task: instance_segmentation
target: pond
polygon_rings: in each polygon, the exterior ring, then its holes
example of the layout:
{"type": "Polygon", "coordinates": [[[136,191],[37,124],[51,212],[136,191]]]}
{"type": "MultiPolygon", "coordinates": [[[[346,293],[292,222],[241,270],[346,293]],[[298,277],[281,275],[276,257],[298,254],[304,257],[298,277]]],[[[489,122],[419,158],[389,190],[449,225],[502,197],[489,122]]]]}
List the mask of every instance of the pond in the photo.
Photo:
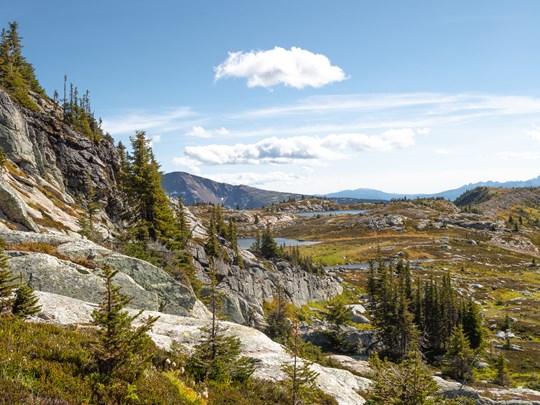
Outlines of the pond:
{"type": "MultiPolygon", "coordinates": [[[[276,237],[274,239],[278,246],[304,246],[311,245],[319,243],[319,242],[310,241],[306,241],[293,239],[276,237]]],[[[255,243],[256,239],[254,238],[238,238],[238,246],[244,249],[248,249],[255,243]]]]}
{"type": "Polygon", "coordinates": [[[332,215],[354,215],[366,212],[368,210],[337,210],[333,211],[323,211],[303,212],[299,212],[295,213],[295,215],[303,217],[327,216],[332,215]]]}

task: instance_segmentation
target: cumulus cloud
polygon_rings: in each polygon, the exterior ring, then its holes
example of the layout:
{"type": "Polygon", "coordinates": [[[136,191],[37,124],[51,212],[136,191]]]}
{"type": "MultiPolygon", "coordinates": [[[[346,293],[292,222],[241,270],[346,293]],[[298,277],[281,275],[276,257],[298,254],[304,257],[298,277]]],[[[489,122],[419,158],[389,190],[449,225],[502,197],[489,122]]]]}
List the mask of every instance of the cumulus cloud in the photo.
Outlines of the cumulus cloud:
{"type": "Polygon", "coordinates": [[[540,127],[533,125],[535,126],[531,129],[524,130],[525,133],[533,140],[540,143],[540,127]]]}
{"type": "Polygon", "coordinates": [[[298,163],[307,164],[321,161],[334,160],[348,157],[355,152],[370,151],[385,151],[410,147],[415,144],[415,138],[418,132],[409,128],[391,129],[377,135],[355,134],[333,134],[325,137],[313,136],[300,136],[285,138],[270,137],[252,144],[221,145],[217,144],[194,146],[189,146],[184,149],[184,157],[175,158],[175,163],[185,165],[199,165],[270,164],[289,164],[298,163]]]}
{"type": "Polygon", "coordinates": [[[270,88],[280,84],[298,89],[309,87],[318,88],[331,83],[345,80],[347,77],[341,68],[332,65],[330,61],[325,55],[313,53],[304,49],[293,47],[289,50],[279,47],[264,51],[236,52],[230,52],[227,59],[214,69],[216,80],[229,77],[246,78],[248,87],[252,88],[257,86],[270,88]]]}
{"type": "Polygon", "coordinates": [[[230,132],[225,128],[223,127],[216,129],[212,130],[208,130],[201,126],[193,126],[191,130],[185,135],[190,136],[202,138],[210,138],[218,136],[224,136],[229,135],[230,132]]]}

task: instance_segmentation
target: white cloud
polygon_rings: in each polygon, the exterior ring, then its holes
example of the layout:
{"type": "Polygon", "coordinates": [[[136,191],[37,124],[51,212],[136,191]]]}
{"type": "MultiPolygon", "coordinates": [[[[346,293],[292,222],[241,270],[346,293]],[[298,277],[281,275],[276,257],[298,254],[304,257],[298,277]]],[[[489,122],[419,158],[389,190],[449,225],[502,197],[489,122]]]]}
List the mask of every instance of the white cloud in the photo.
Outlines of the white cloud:
{"type": "Polygon", "coordinates": [[[394,149],[406,148],[414,145],[417,133],[412,129],[405,128],[401,129],[390,129],[378,135],[354,134],[333,134],[325,137],[313,136],[300,136],[285,138],[269,137],[253,144],[217,145],[187,146],[184,151],[184,157],[175,158],[175,163],[196,165],[272,164],[316,163],[323,161],[346,158],[354,152],[359,152],[372,150],[377,151],[388,151],[394,149]]]}
{"type": "Polygon", "coordinates": [[[309,51],[294,47],[289,50],[279,47],[264,51],[236,52],[230,52],[227,59],[215,68],[215,80],[230,77],[246,78],[248,87],[252,88],[258,86],[268,88],[281,84],[290,87],[301,89],[307,86],[317,88],[335,82],[341,81],[347,78],[342,69],[332,65],[329,59],[321,54],[315,54],[309,51]]]}
{"type": "Polygon", "coordinates": [[[223,127],[216,129],[212,130],[208,130],[204,128],[201,126],[193,126],[191,130],[185,135],[190,136],[202,138],[210,138],[218,136],[225,136],[230,134],[230,133],[227,129],[223,127]]]}
{"type": "Polygon", "coordinates": [[[130,133],[131,135],[137,130],[151,130],[158,131],[162,133],[172,131],[181,128],[185,126],[185,119],[194,116],[193,111],[187,107],[179,107],[157,112],[149,111],[134,111],[114,117],[104,119],[102,127],[113,135],[130,133]]]}
{"type": "Polygon", "coordinates": [[[435,150],[435,154],[440,155],[449,155],[452,153],[449,150],[445,149],[444,149],[440,148],[442,149],[437,149],[435,150]]]}
{"type": "Polygon", "coordinates": [[[238,185],[247,185],[255,187],[261,187],[273,184],[290,184],[303,177],[297,174],[286,173],[281,171],[270,171],[272,172],[259,173],[247,172],[212,175],[208,175],[207,177],[215,181],[238,185]]]}
{"type": "Polygon", "coordinates": [[[155,134],[149,137],[149,142],[151,147],[155,145],[155,144],[160,142],[161,140],[161,134],[155,134]]]}
{"type": "Polygon", "coordinates": [[[523,131],[533,140],[540,143],[540,127],[534,125],[532,129],[529,129],[523,131]]]}
{"type": "Polygon", "coordinates": [[[525,160],[539,160],[540,158],[540,153],[536,152],[522,151],[518,152],[500,152],[496,154],[495,155],[496,158],[504,160],[516,160],[520,161],[525,160]]]}
{"type": "Polygon", "coordinates": [[[174,157],[172,160],[173,165],[187,167],[192,173],[199,174],[201,173],[200,165],[200,161],[184,156],[180,157],[174,157]]]}

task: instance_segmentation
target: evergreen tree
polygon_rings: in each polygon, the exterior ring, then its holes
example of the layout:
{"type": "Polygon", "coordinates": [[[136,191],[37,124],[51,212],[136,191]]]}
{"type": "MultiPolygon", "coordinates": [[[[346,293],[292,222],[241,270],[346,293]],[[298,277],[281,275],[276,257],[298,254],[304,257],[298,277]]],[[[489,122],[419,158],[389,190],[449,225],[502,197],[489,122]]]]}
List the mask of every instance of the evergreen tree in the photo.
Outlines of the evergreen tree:
{"type": "Polygon", "coordinates": [[[462,318],[463,330],[470,343],[471,348],[475,350],[482,348],[484,343],[484,334],[482,326],[482,319],[480,315],[480,309],[478,305],[470,298],[465,305],[462,318]]]}
{"type": "Polygon", "coordinates": [[[29,96],[28,92],[32,91],[44,96],[45,94],[35,76],[33,67],[25,59],[22,54],[22,47],[21,38],[18,32],[19,27],[17,22],[9,22],[9,30],[3,29],[1,34],[0,51],[0,83],[10,95],[20,106],[34,110],[40,110],[36,104],[29,96]]]}
{"type": "Polygon", "coordinates": [[[315,403],[316,397],[316,380],[318,373],[312,370],[310,362],[303,360],[301,365],[299,361],[299,354],[302,350],[303,343],[300,337],[298,329],[298,323],[296,322],[293,329],[291,342],[289,346],[289,350],[293,358],[292,362],[288,363],[282,365],[282,370],[287,376],[287,383],[292,397],[291,402],[292,405],[309,404],[315,403]]]}
{"type": "Polygon", "coordinates": [[[462,325],[455,326],[450,337],[447,351],[445,355],[445,361],[446,365],[445,370],[450,377],[462,382],[475,379],[474,378],[473,368],[477,360],[477,357],[475,353],[471,348],[468,340],[463,331],[462,325]]]}
{"type": "Polygon", "coordinates": [[[346,306],[345,301],[342,297],[336,296],[329,301],[328,308],[325,313],[325,317],[328,322],[332,324],[330,332],[330,338],[335,349],[345,352],[348,352],[351,348],[346,344],[345,339],[346,332],[344,331],[342,327],[350,323],[350,309],[346,306]]]}
{"type": "Polygon", "coordinates": [[[127,187],[123,187],[132,208],[131,215],[134,223],[133,227],[136,239],[144,240],[148,237],[152,240],[160,240],[167,241],[178,237],[179,230],[165,192],[161,185],[161,173],[152,151],[151,147],[144,131],[137,131],[135,136],[130,138],[132,145],[132,153],[127,155],[129,172],[126,176],[127,187]]]}
{"type": "Polygon", "coordinates": [[[210,256],[217,257],[219,256],[221,251],[217,235],[216,225],[214,216],[210,220],[208,231],[208,237],[205,245],[205,249],[206,253],[210,256]]]}
{"type": "Polygon", "coordinates": [[[376,354],[370,358],[370,363],[375,373],[371,394],[368,404],[422,405],[432,403],[430,399],[434,395],[438,388],[429,371],[423,361],[420,352],[416,350],[409,353],[400,364],[395,364],[387,360],[380,361],[376,354]]]}
{"type": "Polygon", "coordinates": [[[159,317],[149,317],[143,320],[141,326],[133,329],[132,322],[141,316],[142,311],[132,317],[124,309],[131,299],[120,292],[120,287],[114,285],[113,279],[117,273],[105,264],[101,275],[105,282],[105,288],[104,297],[99,306],[92,314],[92,324],[97,327],[97,339],[92,348],[92,353],[97,371],[94,375],[94,393],[96,401],[101,404],[118,403],[126,403],[127,397],[135,395],[134,384],[142,376],[152,360],[152,355],[150,351],[151,340],[147,333],[159,317]]]}
{"type": "Polygon", "coordinates": [[[39,300],[36,296],[33,289],[25,282],[23,284],[22,279],[18,287],[15,291],[15,296],[12,307],[12,311],[13,315],[21,318],[25,318],[29,316],[33,315],[37,313],[41,310],[41,306],[38,304],[39,300]]]}
{"type": "Polygon", "coordinates": [[[511,383],[511,377],[508,368],[507,361],[502,351],[498,356],[495,363],[496,376],[494,382],[499,385],[504,386],[509,386],[511,383]]]}
{"type": "Polygon", "coordinates": [[[210,326],[202,329],[203,333],[203,337],[200,343],[195,346],[193,353],[186,362],[186,371],[197,381],[214,381],[227,384],[234,382],[246,382],[254,371],[253,359],[249,357],[241,356],[240,341],[236,336],[226,336],[218,322],[219,300],[219,295],[217,289],[217,281],[213,263],[211,263],[212,269],[211,279],[210,306],[212,314],[212,320],[210,326]]]}
{"type": "Polygon", "coordinates": [[[269,224],[267,225],[263,232],[261,236],[260,249],[260,253],[263,257],[267,259],[280,257],[281,253],[279,248],[272,235],[269,224]]]}
{"type": "Polygon", "coordinates": [[[287,301],[283,287],[280,284],[277,289],[277,293],[270,304],[270,308],[266,317],[267,325],[265,332],[270,338],[279,343],[285,344],[291,335],[292,331],[290,318],[292,312],[289,304],[287,301]]]}
{"type": "Polygon", "coordinates": [[[16,278],[8,268],[8,258],[5,254],[3,248],[3,240],[0,240],[2,243],[0,246],[0,316],[11,313],[13,302],[13,293],[16,286],[13,282],[16,278]]]}

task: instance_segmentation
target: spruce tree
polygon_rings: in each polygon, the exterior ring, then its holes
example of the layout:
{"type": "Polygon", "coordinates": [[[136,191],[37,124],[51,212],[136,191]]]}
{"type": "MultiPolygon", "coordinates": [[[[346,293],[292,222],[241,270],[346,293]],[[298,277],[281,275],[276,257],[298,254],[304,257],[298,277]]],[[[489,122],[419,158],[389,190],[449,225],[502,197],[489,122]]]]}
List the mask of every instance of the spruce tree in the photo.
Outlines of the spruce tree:
{"type": "Polygon", "coordinates": [[[97,371],[94,375],[94,391],[95,399],[99,404],[118,403],[125,403],[128,395],[133,395],[134,384],[143,376],[152,359],[152,355],[150,350],[151,340],[147,334],[159,317],[148,317],[142,321],[142,325],[136,328],[131,327],[133,322],[140,317],[142,311],[132,317],[124,308],[132,299],[120,292],[121,288],[113,284],[113,279],[118,272],[112,270],[110,266],[104,265],[101,275],[105,282],[105,288],[104,297],[99,306],[92,314],[92,324],[97,327],[97,338],[92,347],[92,353],[97,371]]]}
{"type": "Polygon", "coordinates": [[[280,250],[272,235],[271,230],[269,225],[267,225],[264,230],[261,236],[260,247],[260,253],[264,258],[268,259],[273,258],[277,258],[281,256],[280,250]]]}
{"type": "Polygon", "coordinates": [[[37,313],[41,310],[41,306],[38,304],[39,300],[36,296],[33,289],[25,282],[23,284],[22,279],[20,283],[15,292],[15,296],[12,307],[12,314],[20,318],[25,318],[29,316],[33,315],[37,313]]]}
{"type": "Polygon", "coordinates": [[[246,382],[254,371],[253,359],[245,356],[241,356],[240,341],[236,336],[225,336],[225,331],[218,322],[218,316],[220,300],[219,292],[217,290],[217,281],[213,261],[211,261],[211,279],[209,304],[212,315],[211,323],[208,327],[202,328],[203,336],[199,344],[196,345],[192,354],[188,359],[186,363],[186,371],[197,381],[214,381],[226,384],[233,382],[246,382]]]}
{"type": "Polygon", "coordinates": [[[508,362],[505,357],[502,351],[501,351],[495,362],[496,377],[494,382],[499,385],[504,386],[509,386],[511,383],[511,377],[508,368],[508,362]]]}
{"type": "Polygon", "coordinates": [[[480,309],[478,305],[470,298],[465,305],[462,318],[463,330],[470,343],[471,348],[475,350],[482,348],[484,343],[484,332],[482,326],[482,319],[480,315],[480,309]]]}
{"type": "Polygon", "coordinates": [[[280,285],[278,285],[277,292],[273,300],[270,304],[270,309],[266,317],[267,325],[265,332],[270,338],[279,343],[285,344],[291,335],[292,331],[291,323],[290,319],[292,311],[285,295],[284,288],[280,285]]]}
{"type": "Polygon", "coordinates": [[[448,343],[448,347],[445,356],[445,372],[451,377],[462,382],[474,379],[474,366],[477,360],[477,357],[475,353],[471,348],[468,340],[463,331],[462,324],[454,327],[448,343]]]}
{"type": "Polygon", "coordinates": [[[319,374],[311,369],[311,363],[306,360],[299,361],[299,354],[302,350],[303,343],[298,330],[298,322],[295,322],[292,333],[291,341],[289,345],[289,351],[293,358],[291,362],[283,364],[281,368],[287,377],[286,382],[289,388],[291,395],[291,405],[308,404],[315,403],[316,395],[316,379],[319,374]]]}
{"type": "Polygon", "coordinates": [[[421,405],[431,403],[428,398],[432,397],[439,388],[433,379],[418,350],[414,350],[409,353],[400,364],[395,364],[387,360],[381,361],[375,353],[370,359],[370,363],[375,373],[371,394],[368,404],[376,405],[380,404],[411,405],[421,405]]]}
{"type": "Polygon", "coordinates": [[[132,153],[127,156],[129,164],[125,190],[128,194],[131,207],[133,207],[131,214],[133,219],[136,239],[144,240],[147,236],[152,240],[165,240],[174,239],[178,232],[178,228],[166,194],[161,185],[161,173],[159,169],[159,165],[156,161],[147,137],[145,131],[137,131],[134,137],[131,137],[132,153]]]}

